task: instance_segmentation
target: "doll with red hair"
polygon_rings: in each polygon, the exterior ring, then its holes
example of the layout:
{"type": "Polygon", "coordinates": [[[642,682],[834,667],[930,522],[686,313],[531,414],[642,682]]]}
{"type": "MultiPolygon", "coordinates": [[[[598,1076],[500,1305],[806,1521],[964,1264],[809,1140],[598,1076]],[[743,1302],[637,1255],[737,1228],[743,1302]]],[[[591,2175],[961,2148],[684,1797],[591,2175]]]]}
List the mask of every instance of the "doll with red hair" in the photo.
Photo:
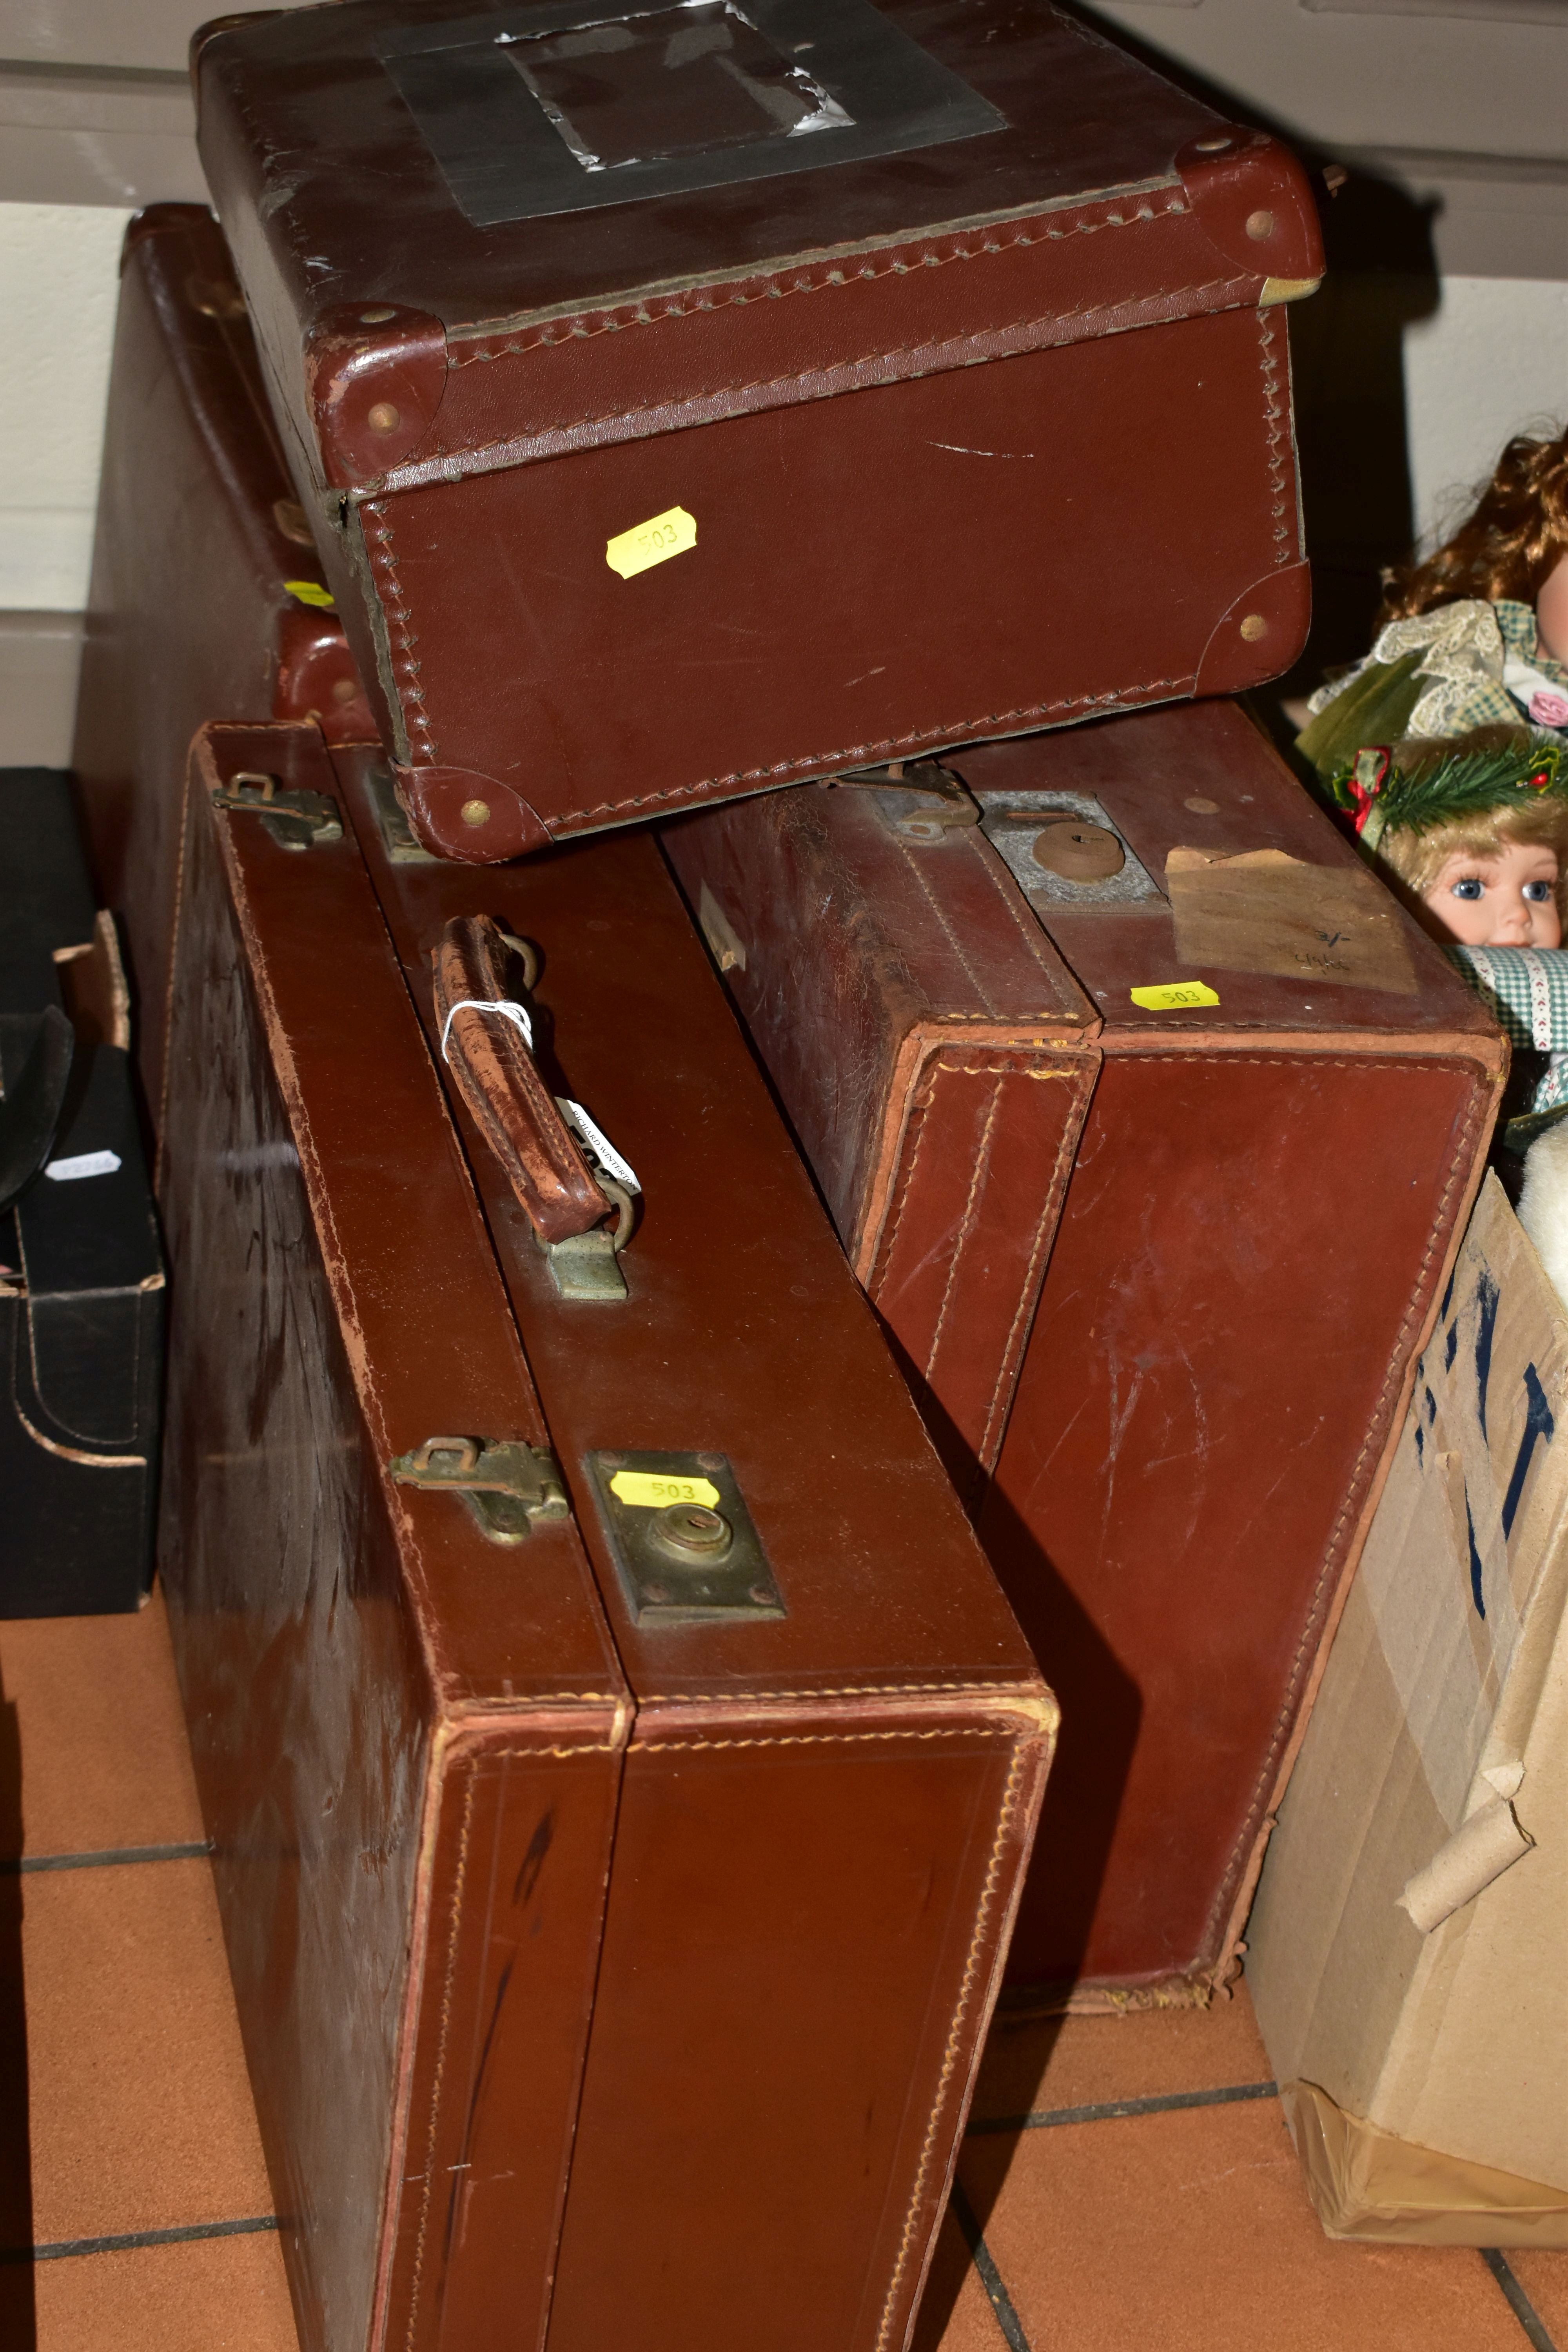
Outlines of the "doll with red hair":
{"type": "Polygon", "coordinates": [[[1412,738],[1452,738],[1489,726],[1527,726],[1539,734],[1568,741],[1568,433],[1554,439],[1512,438],[1504,450],[1489,484],[1463,526],[1434,555],[1387,574],[1380,632],[1366,659],[1312,696],[1298,749],[1325,778],[1342,772],[1364,746],[1412,738]]]}

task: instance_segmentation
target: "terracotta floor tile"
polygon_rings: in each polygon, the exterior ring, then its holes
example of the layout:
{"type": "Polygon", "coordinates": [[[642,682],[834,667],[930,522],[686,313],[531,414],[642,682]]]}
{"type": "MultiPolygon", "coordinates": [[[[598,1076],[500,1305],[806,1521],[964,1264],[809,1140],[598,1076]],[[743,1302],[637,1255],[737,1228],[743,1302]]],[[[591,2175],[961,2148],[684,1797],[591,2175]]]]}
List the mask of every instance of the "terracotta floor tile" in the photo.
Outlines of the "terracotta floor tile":
{"type": "Polygon", "coordinates": [[[1271,2100],[1042,2130],[967,2143],[960,2171],[1033,2352],[1213,2352],[1219,2347],[1267,2347],[1272,2352],[1525,2352],[1519,2325],[1479,2255],[1468,2250],[1385,2249],[1333,2244],[1323,2237],[1308,2203],[1277,2104],[1271,2100]]]}
{"type": "Polygon", "coordinates": [[[298,2342],[277,2236],[268,2233],[48,2262],[33,2273],[37,2308],[37,2352],[298,2352],[298,2342]]]}
{"type": "Polygon", "coordinates": [[[272,2210],[239,2038],[208,1864],[195,1860],[37,1874],[23,1879],[22,1950],[26,2001],[34,2243],[267,2214],[272,2210]]]}
{"type": "Polygon", "coordinates": [[[136,1615],[15,1621],[0,1623],[0,1696],[15,1711],[10,1771],[3,1747],[0,1756],[0,1853],[16,1853],[14,1734],[20,1736],[22,1850],[30,1853],[58,1853],[199,1841],[204,1837],[161,1595],[157,1595],[136,1615]]]}
{"type": "Polygon", "coordinates": [[[1048,2019],[1026,2024],[993,2026],[972,2113],[976,2119],[1267,2080],[1271,2072],[1244,1985],[1228,2000],[1217,1999],[1207,2011],[1192,2008],[1048,2019]]]}
{"type": "Polygon", "coordinates": [[[1505,2257],[1559,2352],[1568,2352],[1568,2252],[1538,2252],[1512,2249],[1505,2250],[1505,2257]]]}
{"type": "Polygon", "coordinates": [[[1005,2339],[959,2229],[950,2211],[944,2218],[910,2352],[1004,2352],[1005,2339]]]}

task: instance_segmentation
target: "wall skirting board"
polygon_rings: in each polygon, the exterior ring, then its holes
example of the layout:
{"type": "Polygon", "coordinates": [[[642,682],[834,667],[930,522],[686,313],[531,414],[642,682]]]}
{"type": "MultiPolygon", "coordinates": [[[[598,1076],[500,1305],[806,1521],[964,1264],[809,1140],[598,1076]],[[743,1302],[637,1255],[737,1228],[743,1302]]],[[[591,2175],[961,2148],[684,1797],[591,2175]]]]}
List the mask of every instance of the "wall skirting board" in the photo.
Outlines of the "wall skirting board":
{"type": "Polygon", "coordinates": [[[81,614],[44,611],[0,611],[0,766],[66,767],[69,761],[83,627],[81,614]]]}

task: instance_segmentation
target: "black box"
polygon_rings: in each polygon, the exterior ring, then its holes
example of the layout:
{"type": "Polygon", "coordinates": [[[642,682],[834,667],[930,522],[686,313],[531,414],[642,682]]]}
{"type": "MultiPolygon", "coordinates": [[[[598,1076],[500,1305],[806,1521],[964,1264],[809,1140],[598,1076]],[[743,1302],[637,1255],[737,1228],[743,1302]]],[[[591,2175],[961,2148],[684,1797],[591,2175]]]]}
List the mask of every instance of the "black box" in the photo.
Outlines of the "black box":
{"type": "Polygon", "coordinates": [[[140,1607],[150,1585],[163,1368],[164,1274],[130,1069],[128,1011],[111,924],[95,909],[67,777],[47,770],[0,770],[0,1083],[15,1087],[49,1005],[70,1014],[77,1040],[64,1108],[47,1164],[0,1220],[0,1617],[118,1612],[140,1607]]]}

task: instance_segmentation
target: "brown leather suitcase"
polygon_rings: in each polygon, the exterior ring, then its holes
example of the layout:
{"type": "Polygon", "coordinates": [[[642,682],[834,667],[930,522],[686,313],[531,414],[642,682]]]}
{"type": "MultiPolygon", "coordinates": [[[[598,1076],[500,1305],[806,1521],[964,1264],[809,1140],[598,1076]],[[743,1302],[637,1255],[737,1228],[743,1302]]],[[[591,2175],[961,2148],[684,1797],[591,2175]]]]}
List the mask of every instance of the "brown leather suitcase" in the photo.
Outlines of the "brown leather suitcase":
{"type": "Polygon", "coordinates": [[[201,153],[253,315],[289,457],[419,837],[455,858],[502,859],[561,837],[870,762],[1183,696],[1236,690],[1287,668],[1308,624],[1282,299],[1310,290],[1321,268],[1317,221],[1300,167],[1266,135],[1234,126],[1067,14],[996,0],[780,0],[613,13],[595,0],[474,10],[470,0],[351,0],[350,5],[219,21],[195,44],[201,153]]]}
{"type": "Polygon", "coordinates": [[[941,1441],[968,1444],[982,1540],[1064,1705],[1065,1733],[1008,1971],[1016,1987],[1205,1988],[1226,1973],[1302,1710],[1483,1161],[1505,1050],[1477,1000],[1359,863],[1237,707],[1216,701],[969,751],[953,761],[978,805],[979,827],[910,826],[911,793],[811,786],[687,818],[666,829],[667,848],[869,1295],[901,1348],[941,1441]],[[939,1016],[953,1025],[1074,992],[1062,959],[1100,1021],[1082,1033],[1095,1085],[1064,1199],[1048,1142],[1039,1142],[1033,1190],[992,1181],[1000,1160],[1025,1164],[1029,1087],[973,1075],[968,1130],[942,1102],[958,1086],[910,1049],[939,1016]],[[970,1312],[971,1265],[1028,1265],[1049,1250],[1025,1348],[1001,1360],[995,1316],[970,1312]],[[1098,878],[1074,880],[1062,836],[1101,861],[1098,878]]]}
{"type": "Polygon", "coordinates": [[[179,806],[185,752],[197,726],[213,719],[315,719],[332,740],[374,739],[374,726],[284,463],[258,373],[253,336],[220,230],[204,206],[158,204],[133,216],[125,236],[73,761],[100,901],[118,912],[138,999],[134,1046],[147,1105],[155,1125],[161,1112],[179,806]]]}
{"type": "Polygon", "coordinates": [[[783,1129],[650,835],[628,834],[483,877],[420,856],[371,749],[329,752],[313,726],[204,730],[189,773],[162,1190],[176,1286],[163,1565],[233,1975],[306,2352],[542,2346],[550,2352],[883,2351],[907,2339],[998,1978],[1056,1714],[783,1129]],[[537,1099],[578,1098],[608,1137],[582,1159],[537,1099]],[[605,1248],[606,1196],[631,1211],[623,1152],[647,1201],[629,1248],[605,1248]],[[537,1093],[498,1091],[522,1061],[537,1093]]]}

